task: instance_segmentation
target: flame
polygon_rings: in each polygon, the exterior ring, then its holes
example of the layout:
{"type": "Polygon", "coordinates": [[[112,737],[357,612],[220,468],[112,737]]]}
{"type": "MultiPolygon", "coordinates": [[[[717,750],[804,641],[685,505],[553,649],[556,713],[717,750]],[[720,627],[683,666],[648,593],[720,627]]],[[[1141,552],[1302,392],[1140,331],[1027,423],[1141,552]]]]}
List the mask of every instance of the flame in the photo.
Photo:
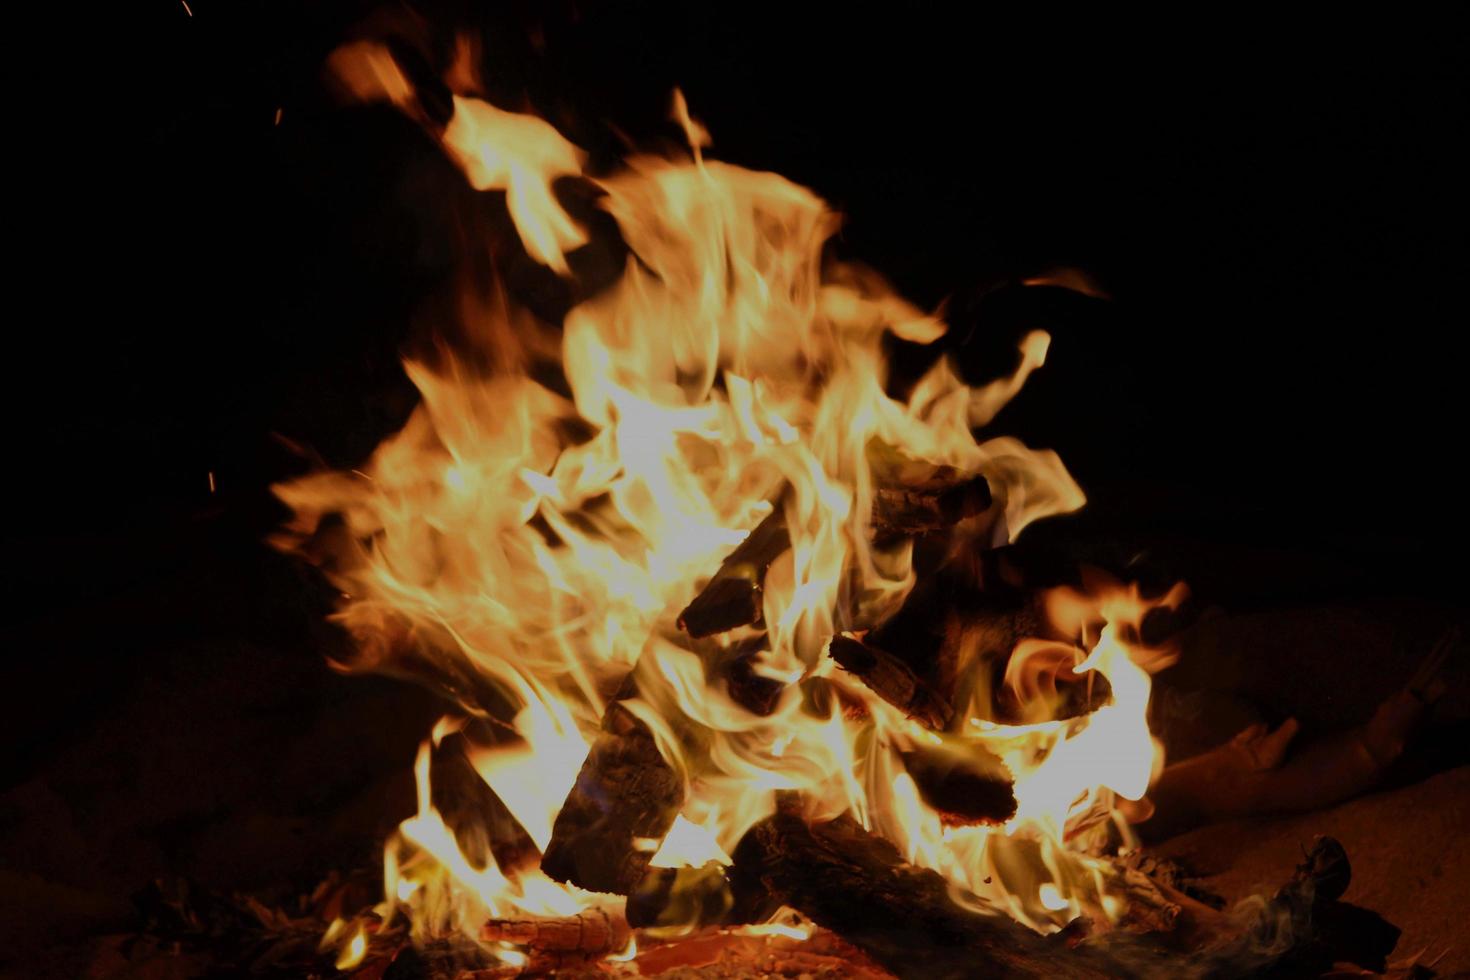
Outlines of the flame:
{"type": "Polygon", "coordinates": [[[345,971],[353,969],[362,963],[367,953],[368,945],[365,925],[359,922],[353,929],[350,936],[342,946],[334,962],[336,969],[340,971],[345,971]]]}
{"type": "MultiPolygon", "coordinates": [[[[896,608],[913,584],[910,545],[876,541],[870,526],[876,468],[895,455],[987,477],[995,503],[964,528],[976,541],[1012,542],[1031,521],[1080,508],[1085,498],[1056,455],[1002,436],[975,436],[1044,364],[1050,338],[1039,330],[1024,338],[1015,374],[972,390],[942,357],[903,399],[888,392],[883,336],[930,344],[944,334],[944,322],[904,301],[877,274],[823,256],[837,219],[818,196],[782,178],[705,158],[711,137],[676,93],[673,113],[691,145],[691,157],[637,157],[595,183],[632,254],[619,282],[570,310],[558,334],[511,317],[483,335],[518,340],[525,352],[488,374],[467,356],[405,366],[423,402],[359,471],[318,473],[276,488],[295,514],[279,543],[317,553],[346,598],[336,618],[358,638],[359,659],[345,668],[429,675],[460,700],[465,717],[493,721],[505,737],[466,749],[469,762],[541,850],[611,698],[631,672],[639,693],[624,702],[689,786],[688,805],[666,838],[640,842],[660,867],[726,863],[745,830],[773,811],[776,790],[800,790],[815,817],[849,813],[995,910],[1047,931],[1084,912],[1116,919],[1105,866],[1082,853],[1077,838],[1112,823],[1114,799],[1139,799],[1163,760],[1146,722],[1150,677],[1171,655],[1130,640],[1152,602],[1114,582],[1047,595],[1049,634],[1021,645],[1004,674],[1023,718],[997,720],[990,690],[980,690],[944,737],[923,728],[824,656],[832,634],[870,627],[896,608]],[[769,715],[753,714],[706,676],[704,648],[678,631],[674,616],[749,530],[779,509],[791,546],[767,569],[761,594],[765,642],[753,670],[785,687],[769,715]],[[1004,826],[947,826],[900,761],[905,748],[943,744],[947,751],[999,759],[1015,777],[1016,813],[1004,826]],[[1081,718],[1056,717],[1056,685],[1105,679],[1110,700],[1081,718]],[[542,380],[546,349],[565,386],[542,380]]],[[[464,724],[442,721],[417,756],[418,807],[386,849],[384,919],[405,913],[419,936],[451,928],[473,937],[487,915],[570,915],[598,900],[530,869],[469,857],[431,798],[431,748],[464,724]]],[[[582,173],[583,154],[546,122],[456,94],[451,119],[436,135],[474,188],[504,194],[526,252],[561,274],[587,235],[557,203],[553,181],[582,173]]],[[[354,99],[386,99],[417,117],[413,88],[384,47],[362,41],[334,53],[330,66],[354,99]]]]}

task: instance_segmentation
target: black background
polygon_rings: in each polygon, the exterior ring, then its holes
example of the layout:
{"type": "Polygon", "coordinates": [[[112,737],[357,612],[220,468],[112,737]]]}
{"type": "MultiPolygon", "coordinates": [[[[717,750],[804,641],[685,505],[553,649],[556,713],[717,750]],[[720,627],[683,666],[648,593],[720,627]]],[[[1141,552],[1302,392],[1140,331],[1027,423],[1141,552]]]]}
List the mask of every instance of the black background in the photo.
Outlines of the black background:
{"type": "MultiPolygon", "coordinates": [[[[322,624],[331,607],[312,575],[262,542],[283,516],[267,487],[318,458],[353,466],[412,410],[400,354],[504,215],[499,195],[473,193],[428,136],[391,109],[340,107],[321,83],[324,57],[354,31],[415,31],[441,63],[455,27],[483,35],[491,100],[506,108],[535,108],[606,167],[625,135],[641,146],[677,146],[668,93],[681,85],[723,160],[780,172],[817,190],[847,217],[835,251],[878,267],[922,306],[948,302],[957,323],[1002,362],[1012,333],[1040,324],[1055,335],[1049,360],[995,427],[1058,450],[1091,499],[1082,516],[1042,524],[1027,535],[1145,555],[1138,567],[1188,580],[1203,603],[1229,611],[1213,656],[1182,663],[1204,687],[1238,688],[1274,722],[1293,712],[1324,729],[1360,722],[1464,605],[1470,525],[1463,499],[1466,357],[1466,31],[1450,18],[1284,18],[1232,8],[1130,19],[931,5],[786,5],[218,3],[130,5],[105,26],[82,8],[38,11],[54,21],[10,31],[10,200],[5,453],[12,500],[5,520],[0,882],[15,908],[0,916],[0,956],[138,925],[130,896],[162,873],[291,902],[333,870],[375,875],[382,836],[413,807],[412,753],[445,704],[398,681],[331,674],[322,655],[341,639],[322,624]],[[1113,300],[1058,299],[999,310],[1005,284],[1062,265],[1088,270],[1113,300]]],[[[1463,761],[1463,733],[1439,741],[1463,761]]],[[[506,261],[509,288],[526,268],[506,261]]]]}
{"type": "MultiPolygon", "coordinates": [[[[535,107],[603,156],[624,132],[645,146],[675,142],[667,100],[677,84],[713,133],[715,157],[783,173],[816,189],[849,217],[837,249],[879,267],[920,304],[931,305],[1063,264],[1088,269],[1115,299],[1057,319],[1052,360],[998,426],[1060,451],[1104,517],[1126,532],[1309,552],[1354,574],[1297,588],[1461,596],[1467,524],[1459,471],[1465,448],[1465,49],[1457,23],[1325,18],[1297,23],[1237,11],[1088,22],[1054,10],[1021,17],[935,4],[817,10],[801,5],[550,5],[543,9],[467,4],[416,7],[442,44],[456,24],[484,31],[493,98],[510,108],[535,107]]],[[[11,526],[6,570],[19,707],[9,717],[26,743],[43,745],[123,689],[163,630],[194,628],[178,609],[140,620],[128,613],[154,578],[209,568],[235,592],[259,592],[227,628],[289,633],[300,625],[286,586],[261,587],[264,536],[277,518],[265,487],[301,464],[271,437],[278,432],[342,465],[359,460],[412,406],[396,363],[417,308],[448,276],[464,239],[462,209],[480,206],[426,136],[388,110],[337,108],[322,90],[321,61],[372,8],[357,4],[216,4],[152,6],[95,62],[48,54],[28,109],[57,133],[46,163],[62,185],[34,209],[32,262],[48,279],[23,282],[12,383],[15,477],[30,499],[11,526]]],[[[1269,599],[1237,576],[1238,595],[1269,599]]]]}

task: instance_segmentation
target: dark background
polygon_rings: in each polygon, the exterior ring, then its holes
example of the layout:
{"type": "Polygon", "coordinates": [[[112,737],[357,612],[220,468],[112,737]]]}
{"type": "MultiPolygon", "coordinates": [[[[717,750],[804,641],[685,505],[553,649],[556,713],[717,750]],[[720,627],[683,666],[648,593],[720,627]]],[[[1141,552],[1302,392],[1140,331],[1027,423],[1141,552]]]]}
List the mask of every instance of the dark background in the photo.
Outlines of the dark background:
{"type": "MultiPolygon", "coordinates": [[[[675,141],[666,116],[670,88],[682,86],[725,160],[781,172],[818,190],[849,217],[838,250],[876,265],[924,305],[1063,264],[1090,270],[1117,302],[1055,325],[1054,360],[1015,427],[1061,450],[1087,488],[1138,480],[1209,504],[1178,511],[1225,533],[1437,549],[1465,540],[1459,481],[1465,317],[1464,45],[1455,24],[1261,20],[1082,22],[1057,14],[1021,20],[921,5],[906,11],[795,13],[797,5],[673,11],[645,4],[419,6],[427,23],[482,28],[493,95],[516,108],[531,104],[604,156],[619,130],[648,145],[675,141]]],[[[112,206],[83,230],[106,244],[64,256],[76,279],[49,315],[68,373],[27,418],[49,470],[41,497],[67,496],[65,526],[135,527],[208,505],[205,472],[215,470],[227,495],[253,491],[265,477],[257,444],[272,430],[310,442],[337,462],[357,459],[382,433],[349,434],[346,420],[383,391],[411,314],[457,259],[466,197],[428,139],[389,111],[336,109],[320,88],[321,60],[372,7],[358,4],[217,5],[201,0],[190,18],[180,5],[160,4],[119,61],[90,77],[91,195],[112,206]],[[65,311],[96,297],[109,315],[72,323],[65,311]],[[78,479],[88,504],[70,507],[78,479]]],[[[385,427],[406,407],[383,408],[385,427]]]]}
{"type": "MultiPolygon", "coordinates": [[[[1058,450],[1094,501],[1088,516],[1065,527],[1155,546],[1212,601],[1242,608],[1326,597],[1417,595],[1462,604],[1468,523],[1459,470],[1465,454],[1466,271],[1465,46],[1458,23],[1325,19],[1296,23],[1240,13],[1088,23],[1051,10],[1026,19],[936,5],[809,11],[802,5],[551,5],[543,7],[419,5],[426,23],[483,30],[493,99],[510,109],[532,105],[604,159],[624,132],[644,145],[673,144],[668,92],[677,84],[714,135],[714,156],[807,183],[849,217],[836,249],[880,268],[917,302],[982,310],[985,291],[1059,265],[1088,269],[1113,302],[1056,302],[995,326],[1002,332],[1035,313],[1054,334],[1051,361],[997,426],[1058,450]]],[[[372,8],[359,4],[227,4],[151,4],[95,63],[47,53],[26,111],[59,130],[44,164],[60,186],[39,202],[24,182],[10,190],[37,218],[18,294],[30,298],[13,331],[11,483],[30,498],[7,525],[10,786],[121,712],[207,722],[212,706],[134,708],[153,681],[249,668],[244,691],[292,689],[261,709],[295,738],[352,684],[326,674],[307,626],[324,611],[304,580],[260,543],[278,518],[265,487],[304,464],[272,437],[278,433],[340,465],[359,461],[412,407],[397,361],[421,304],[447,283],[487,195],[472,194],[423,133],[387,109],[339,109],[321,87],[321,61],[372,8]]],[[[282,762],[279,745],[240,765],[256,777],[282,762]]],[[[170,761],[173,781],[198,778],[198,759],[170,761]]],[[[356,735],[315,735],[345,756],[356,735]]]]}

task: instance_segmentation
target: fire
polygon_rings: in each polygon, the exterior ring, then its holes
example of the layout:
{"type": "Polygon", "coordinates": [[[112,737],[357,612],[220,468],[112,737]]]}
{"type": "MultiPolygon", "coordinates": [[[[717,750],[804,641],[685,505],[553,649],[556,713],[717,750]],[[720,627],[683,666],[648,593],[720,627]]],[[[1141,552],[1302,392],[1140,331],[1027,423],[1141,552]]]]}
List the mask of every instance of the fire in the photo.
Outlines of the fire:
{"type": "MultiPolygon", "coordinates": [[[[658,868],[726,863],[746,829],[774,811],[776,791],[799,791],[813,816],[852,815],[976,897],[1043,931],[1083,913],[1115,918],[1105,868],[1082,851],[1088,834],[1116,826],[1115,799],[1140,799],[1163,760],[1146,722],[1150,675],[1170,656],[1136,640],[1148,602],[1118,584],[1047,597],[1053,634],[1018,646],[1003,678],[1023,717],[998,719],[991,689],[978,689],[944,733],[928,730],[827,657],[830,637],[869,630],[897,608],[914,584],[912,545],[874,535],[875,471],[899,459],[986,477],[995,503],[965,526],[976,544],[1012,542],[1031,521],[1080,508],[1085,498],[1054,453],[976,435],[1044,364],[1050,338],[1037,331],[1022,341],[1017,371],[983,388],[967,387],[942,358],[904,399],[886,392],[885,334],[932,344],[946,325],[902,299],[876,273],[823,258],[838,220],[817,195],[781,177],[706,159],[709,136],[677,95],[674,113],[692,148],[687,158],[635,157],[610,176],[584,175],[584,155],[546,122],[458,94],[448,125],[434,131],[474,188],[504,193],[525,251],[562,276],[587,234],[557,201],[558,178],[592,181],[632,253],[618,283],[572,309],[558,331],[508,315],[483,333],[497,345],[489,372],[470,353],[405,366],[423,402],[360,470],[319,473],[276,488],[295,516],[279,543],[314,550],[346,597],[336,618],[359,640],[360,660],[344,667],[428,674],[461,701],[463,716],[440,724],[417,757],[418,808],[386,848],[384,919],[405,914],[419,935],[452,929],[473,938],[488,915],[570,915],[608,901],[523,867],[469,856],[431,799],[431,749],[468,720],[490,721],[496,739],[464,742],[469,763],[541,851],[611,700],[631,674],[639,692],[622,703],[647,729],[687,789],[685,809],[665,838],[639,840],[658,868]],[[754,627],[696,643],[675,619],[725,557],[773,512],[783,517],[790,544],[767,568],[758,593],[765,640],[751,667],[780,690],[769,714],[754,713],[706,676],[709,653],[760,635],[754,627]],[[956,825],[925,799],[902,757],[917,750],[1004,766],[1014,779],[1015,815],[1003,825],[956,825]],[[1084,684],[1102,677],[1111,698],[1088,715],[1057,717],[1057,677],[1084,684]]],[[[418,118],[413,87],[385,48],[361,41],[334,53],[329,67],[353,98],[388,100],[418,118]]],[[[363,931],[342,930],[342,963],[360,961],[363,931]]]]}

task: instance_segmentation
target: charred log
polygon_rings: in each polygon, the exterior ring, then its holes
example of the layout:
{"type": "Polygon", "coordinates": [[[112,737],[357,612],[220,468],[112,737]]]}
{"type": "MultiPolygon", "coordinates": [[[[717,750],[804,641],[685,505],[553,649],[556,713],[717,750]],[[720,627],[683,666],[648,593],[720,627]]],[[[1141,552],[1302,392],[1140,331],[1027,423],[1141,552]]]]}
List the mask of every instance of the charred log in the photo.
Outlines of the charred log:
{"type": "Polygon", "coordinates": [[[535,866],[538,856],[535,844],[500,799],[475,769],[465,752],[470,740],[463,732],[455,732],[444,737],[431,756],[431,801],[455,835],[460,851],[477,865],[484,866],[493,857],[495,864],[505,871],[535,866]]]}
{"type": "Polygon", "coordinates": [[[707,681],[712,685],[723,683],[730,698],[753,714],[767,716],[774,712],[786,684],[760,673],[756,666],[760,656],[768,650],[767,637],[763,634],[720,647],[710,640],[707,648],[701,648],[701,658],[704,664],[707,681]]]}
{"type": "Polygon", "coordinates": [[[885,701],[932,730],[946,730],[953,719],[953,706],[923,680],[906,661],[882,649],[846,635],[833,636],[829,646],[829,655],[842,668],[860,679],[885,701]]]}
{"type": "Polygon", "coordinates": [[[942,822],[951,826],[1003,823],[1015,814],[1017,803],[1011,774],[1000,760],[978,746],[951,747],[947,746],[917,746],[900,754],[905,769],[913,779],[920,797],[939,813],[942,822]]]}
{"type": "Polygon", "coordinates": [[[868,832],[848,816],[812,827],[796,812],[782,811],[753,827],[737,848],[732,873],[737,909],[762,910],[786,903],[854,944],[901,978],[953,978],[986,975],[1014,977],[1116,977],[1107,960],[1085,948],[1069,948],[1065,943],[1039,935],[1002,914],[981,914],[961,908],[952,898],[953,887],[938,873],[908,865],[891,843],[868,832]]]}
{"type": "MultiPolygon", "coordinates": [[[[908,468],[919,472],[896,471],[888,481],[880,479],[874,493],[870,520],[873,534],[879,539],[922,534],[951,526],[988,508],[991,502],[990,486],[983,476],[962,473],[951,467],[909,462],[908,468]]],[[[780,503],[723,562],[708,583],[679,616],[679,626],[693,637],[703,637],[760,622],[763,578],[768,567],[790,547],[790,538],[780,503]]]]}
{"type": "Polygon", "coordinates": [[[943,466],[937,468],[920,482],[913,484],[880,485],[875,488],[871,518],[874,532],[878,537],[922,534],[944,529],[983,512],[990,506],[992,499],[988,482],[981,475],[968,476],[951,467],[943,466]]]}
{"type": "MultiPolygon", "coordinates": [[[[618,699],[607,707],[601,731],[553,825],[552,834],[540,866],[551,877],[593,891],[627,895],[643,877],[653,854],[642,842],[663,840],[683,803],[685,789],[682,777],[663,757],[648,727],[618,699]]],[[[631,682],[624,687],[624,698],[634,693],[631,682]]]]}
{"type": "Polygon", "coordinates": [[[766,570],[773,561],[789,548],[790,540],[781,509],[778,505],[728,556],[704,588],[679,616],[678,625],[691,636],[700,638],[759,622],[761,618],[762,584],[766,570]]]}

